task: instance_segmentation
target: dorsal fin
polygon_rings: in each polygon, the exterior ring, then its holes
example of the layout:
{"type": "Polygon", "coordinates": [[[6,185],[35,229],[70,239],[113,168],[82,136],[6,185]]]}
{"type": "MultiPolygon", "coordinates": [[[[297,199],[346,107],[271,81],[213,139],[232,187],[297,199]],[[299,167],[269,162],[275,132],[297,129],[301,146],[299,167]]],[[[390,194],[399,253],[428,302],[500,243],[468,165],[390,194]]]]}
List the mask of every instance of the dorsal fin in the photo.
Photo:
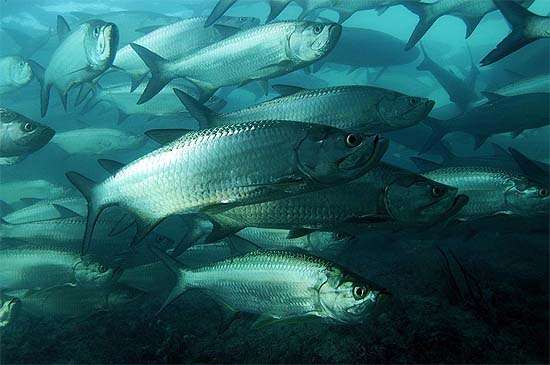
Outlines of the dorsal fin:
{"type": "Polygon", "coordinates": [[[495,158],[496,157],[502,157],[508,159],[511,157],[509,153],[502,147],[499,145],[495,143],[491,143],[492,148],[493,148],[495,158]]]}
{"type": "Polygon", "coordinates": [[[61,219],[68,218],[79,217],[83,217],[74,211],[61,205],[53,203],[52,205],[54,208],[59,214],[61,219]]]}
{"type": "Polygon", "coordinates": [[[124,167],[126,165],[122,163],[117,161],[106,159],[98,159],[98,162],[100,165],[102,167],[107,171],[112,174],[114,174],[124,167]]]}
{"type": "Polygon", "coordinates": [[[8,214],[12,212],[13,212],[13,210],[9,204],[2,200],[0,200],[0,217],[8,214]]]}
{"type": "Polygon", "coordinates": [[[156,129],[150,130],[145,132],[145,135],[152,139],[160,144],[165,145],[173,142],[181,137],[187,133],[191,132],[193,130],[185,129],[156,129]]]}
{"type": "Polygon", "coordinates": [[[70,27],[64,17],[60,15],[58,15],[57,20],[57,34],[59,42],[60,43],[62,43],[70,32],[70,27]]]}

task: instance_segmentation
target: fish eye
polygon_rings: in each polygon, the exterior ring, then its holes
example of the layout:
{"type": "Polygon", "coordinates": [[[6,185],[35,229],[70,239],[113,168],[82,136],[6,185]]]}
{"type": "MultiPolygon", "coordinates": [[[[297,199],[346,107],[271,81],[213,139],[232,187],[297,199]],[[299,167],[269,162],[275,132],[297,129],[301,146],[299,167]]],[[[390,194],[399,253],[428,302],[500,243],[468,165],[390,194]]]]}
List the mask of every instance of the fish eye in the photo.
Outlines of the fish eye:
{"type": "Polygon", "coordinates": [[[99,265],[98,269],[100,273],[105,273],[108,269],[106,265],[99,265]]]}
{"type": "Polygon", "coordinates": [[[419,100],[419,99],[415,97],[411,97],[410,99],[409,97],[409,104],[414,105],[418,104],[419,100]]]}
{"type": "Polygon", "coordinates": [[[35,128],[35,126],[31,123],[28,122],[23,125],[23,130],[26,132],[30,132],[34,130],[35,128]]]}
{"type": "Polygon", "coordinates": [[[343,233],[337,232],[334,235],[334,236],[337,240],[341,240],[345,238],[345,235],[343,233]]]}
{"type": "Polygon", "coordinates": [[[548,189],[542,188],[538,190],[538,193],[539,197],[544,198],[548,197],[549,193],[548,189]]]}
{"type": "Polygon", "coordinates": [[[367,294],[367,289],[366,287],[361,285],[362,286],[354,286],[353,289],[353,295],[356,300],[360,300],[365,298],[367,294]]]}
{"type": "Polygon", "coordinates": [[[99,27],[95,27],[94,29],[94,33],[93,33],[96,38],[99,37],[100,32],[100,28],[99,27]]]}
{"type": "Polygon", "coordinates": [[[432,189],[432,195],[437,198],[443,196],[445,193],[445,189],[442,188],[438,186],[434,186],[432,189]]]}
{"type": "Polygon", "coordinates": [[[161,243],[163,241],[163,237],[159,235],[159,236],[156,237],[156,241],[157,243],[161,243]]]}
{"type": "Polygon", "coordinates": [[[19,65],[22,69],[25,65],[25,62],[24,61],[20,61],[19,64],[19,65]]]}
{"type": "Polygon", "coordinates": [[[239,21],[244,22],[246,21],[246,18],[245,17],[241,17],[240,16],[239,21]]]}
{"type": "Polygon", "coordinates": [[[321,25],[315,25],[313,29],[314,34],[318,35],[319,34],[322,32],[323,28],[323,26],[321,25]]]}
{"type": "Polygon", "coordinates": [[[356,147],[361,144],[362,141],[360,136],[355,134],[348,134],[345,139],[346,146],[351,147],[356,147]]]}

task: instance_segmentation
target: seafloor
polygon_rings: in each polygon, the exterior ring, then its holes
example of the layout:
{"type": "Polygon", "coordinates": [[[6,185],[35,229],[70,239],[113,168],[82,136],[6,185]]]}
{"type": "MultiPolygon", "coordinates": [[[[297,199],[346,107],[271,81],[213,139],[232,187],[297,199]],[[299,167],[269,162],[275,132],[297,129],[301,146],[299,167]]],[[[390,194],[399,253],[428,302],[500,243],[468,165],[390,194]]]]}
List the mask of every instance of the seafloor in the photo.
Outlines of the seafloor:
{"type": "Polygon", "coordinates": [[[67,321],[42,320],[21,315],[16,323],[3,334],[1,340],[1,363],[371,363],[549,363],[549,289],[548,236],[518,235],[501,236],[495,232],[467,240],[430,243],[415,241],[411,235],[399,240],[365,238],[355,244],[355,248],[335,259],[366,277],[387,287],[393,294],[393,305],[387,312],[365,324],[346,326],[316,322],[270,325],[259,329],[252,326],[253,319],[246,316],[236,321],[222,334],[218,334],[222,316],[218,306],[202,292],[189,292],[160,314],[156,314],[164,297],[154,303],[135,305],[116,312],[98,314],[86,319],[67,321]],[[445,253],[449,263],[448,268],[437,246],[445,253]]]}

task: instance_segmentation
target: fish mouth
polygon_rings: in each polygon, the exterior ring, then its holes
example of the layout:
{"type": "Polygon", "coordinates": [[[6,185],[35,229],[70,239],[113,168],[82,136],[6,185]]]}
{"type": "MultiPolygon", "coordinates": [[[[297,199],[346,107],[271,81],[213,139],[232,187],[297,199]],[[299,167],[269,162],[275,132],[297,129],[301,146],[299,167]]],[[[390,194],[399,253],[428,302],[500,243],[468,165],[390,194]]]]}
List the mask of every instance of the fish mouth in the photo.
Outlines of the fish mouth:
{"type": "Polygon", "coordinates": [[[57,132],[53,129],[48,127],[44,127],[40,134],[41,139],[46,143],[50,141],[54,136],[56,133],[57,132]]]}
{"type": "MultiPolygon", "coordinates": [[[[355,169],[359,166],[363,166],[362,171],[366,171],[379,161],[385,153],[389,145],[389,141],[383,137],[377,134],[374,137],[372,144],[372,150],[370,154],[364,153],[365,149],[370,147],[368,143],[364,143],[363,146],[353,153],[347,156],[341,161],[338,163],[338,167],[347,171],[355,169]]],[[[367,138],[371,138],[373,136],[367,136],[367,138]]]]}
{"type": "Polygon", "coordinates": [[[423,111],[421,115],[416,116],[416,114],[412,119],[411,117],[411,121],[418,121],[418,122],[426,118],[433,109],[435,105],[435,101],[430,99],[423,99],[423,101],[413,107],[405,113],[404,112],[403,116],[407,116],[419,110],[420,107],[422,107],[423,111]]]}
{"type": "Polygon", "coordinates": [[[447,211],[440,215],[438,219],[433,223],[435,224],[446,221],[454,216],[468,203],[469,199],[470,198],[466,195],[462,194],[458,194],[455,198],[452,205],[451,206],[447,211]]]}

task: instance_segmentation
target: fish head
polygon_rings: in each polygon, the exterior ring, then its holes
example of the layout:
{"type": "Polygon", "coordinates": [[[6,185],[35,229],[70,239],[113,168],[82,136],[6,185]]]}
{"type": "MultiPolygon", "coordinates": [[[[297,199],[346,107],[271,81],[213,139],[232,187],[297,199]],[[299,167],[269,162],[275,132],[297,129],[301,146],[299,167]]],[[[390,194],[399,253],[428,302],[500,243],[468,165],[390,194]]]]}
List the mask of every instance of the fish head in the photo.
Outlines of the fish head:
{"type": "Polygon", "coordinates": [[[12,82],[17,85],[24,85],[31,81],[33,77],[33,73],[30,66],[28,62],[22,58],[18,56],[13,56],[15,57],[11,57],[11,61],[9,67],[9,77],[12,82]]]}
{"type": "Polygon", "coordinates": [[[505,196],[506,204],[510,211],[523,216],[548,215],[550,210],[550,203],[549,190],[548,186],[543,185],[522,177],[513,180],[513,185],[506,191],[505,196]]]}
{"type": "Polygon", "coordinates": [[[121,268],[112,266],[102,261],[91,255],[86,255],[74,265],[73,269],[76,282],[80,285],[87,287],[101,287],[117,281],[122,273],[121,268]]]}
{"type": "Polygon", "coordinates": [[[14,111],[4,108],[0,108],[0,127],[4,132],[5,137],[3,143],[10,144],[2,149],[7,149],[14,154],[25,153],[29,153],[38,150],[50,141],[55,134],[53,129],[32,120],[14,111]]]}
{"type": "Polygon", "coordinates": [[[341,323],[355,323],[363,321],[372,314],[389,293],[384,289],[373,283],[345,272],[340,269],[332,267],[327,275],[327,279],[321,286],[319,290],[319,297],[321,308],[328,318],[341,323]]]}
{"type": "Polygon", "coordinates": [[[116,285],[111,289],[107,295],[107,302],[109,307],[114,307],[119,306],[126,305],[139,299],[145,296],[146,292],[129,286],[123,285],[116,285]]]}
{"type": "Polygon", "coordinates": [[[16,298],[12,298],[9,300],[4,300],[0,299],[0,329],[9,325],[17,314],[21,305],[20,300],[16,298]]]}
{"type": "Polygon", "coordinates": [[[296,23],[293,30],[288,38],[287,53],[290,59],[298,60],[302,62],[314,62],[332,50],[336,44],[341,34],[342,28],[339,24],[333,23],[328,24],[317,22],[302,21],[296,23]]]}
{"type": "Polygon", "coordinates": [[[377,110],[380,117],[385,123],[394,129],[405,128],[416,124],[425,119],[434,107],[435,103],[434,101],[427,98],[418,97],[414,96],[410,96],[395,92],[388,92],[381,100],[378,105],[377,110]]]}
{"type": "Polygon", "coordinates": [[[85,28],[84,47],[89,64],[93,69],[100,70],[104,70],[112,64],[118,47],[119,37],[119,32],[118,28],[115,24],[106,22],[99,20],[91,20],[82,24],[85,28]]]}
{"type": "Polygon", "coordinates": [[[467,197],[463,195],[458,195],[458,189],[431,180],[416,174],[410,173],[399,177],[385,187],[383,197],[384,207],[388,213],[395,221],[410,224],[432,224],[451,217],[455,215],[468,201],[467,197]]]}
{"type": "Polygon", "coordinates": [[[388,141],[378,135],[372,135],[350,132],[328,126],[314,125],[308,125],[305,136],[299,143],[296,149],[297,157],[297,162],[302,173],[318,183],[330,185],[350,181],[364,174],[378,163],[388,147],[388,141]]]}
{"type": "Polygon", "coordinates": [[[351,235],[345,233],[337,232],[333,232],[315,231],[307,235],[307,240],[309,245],[314,251],[318,252],[335,251],[339,251],[349,243],[356,238],[351,235]]]}

